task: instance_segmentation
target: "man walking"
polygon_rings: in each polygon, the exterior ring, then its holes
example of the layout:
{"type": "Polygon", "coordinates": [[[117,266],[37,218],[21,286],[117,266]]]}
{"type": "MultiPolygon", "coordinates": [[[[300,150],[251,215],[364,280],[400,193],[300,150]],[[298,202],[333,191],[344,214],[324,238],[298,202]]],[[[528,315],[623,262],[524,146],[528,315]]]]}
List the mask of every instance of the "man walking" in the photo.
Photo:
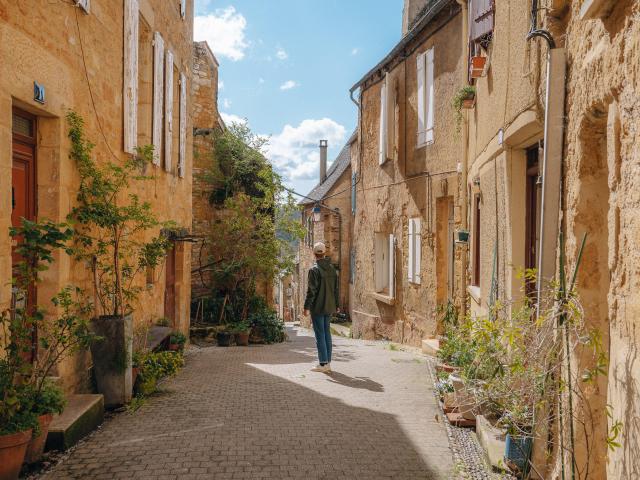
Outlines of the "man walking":
{"type": "Polygon", "coordinates": [[[319,360],[319,364],[311,371],[327,373],[331,372],[332,339],[330,329],[331,315],[338,310],[338,288],[337,273],[329,258],[325,257],[326,249],[324,243],[319,242],[314,245],[313,250],[316,260],[314,265],[308,272],[308,286],[304,306],[304,315],[311,314],[312,322],[316,340],[319,360]]]}

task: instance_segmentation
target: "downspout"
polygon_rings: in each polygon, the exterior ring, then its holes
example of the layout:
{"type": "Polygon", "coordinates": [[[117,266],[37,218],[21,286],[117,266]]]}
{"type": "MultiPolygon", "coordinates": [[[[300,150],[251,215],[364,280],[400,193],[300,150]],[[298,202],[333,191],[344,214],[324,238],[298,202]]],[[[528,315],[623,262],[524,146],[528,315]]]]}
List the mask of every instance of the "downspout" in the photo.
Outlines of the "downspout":
{"type": "MultiPolygon", "coordinates": [[[[467,109],[465,113],[462,132],[463,137],[462,142],[463,146],[461,172],[461,211],[462,229],[468,231],[469,227],[468,214],[468,167],[469,147],[468,143],[469,131],[469,112],[467,109]]],[[[461,7],[462,11],[462,26],[461,31],[463,50],[463,57],[466,66],[469,58],[468,23],[468,0],[456,0],[461,7]]],[[[467,277],[469,246],[461,254],[461,296],[462,300],[461,305],[461,310],[463,318],[467,315],[467,305],[466,296],[468,275],[467,277]]],[[[464,68],[462,76],[462,83],[464,84],[468,82],[467,68],[464,68]]]]}

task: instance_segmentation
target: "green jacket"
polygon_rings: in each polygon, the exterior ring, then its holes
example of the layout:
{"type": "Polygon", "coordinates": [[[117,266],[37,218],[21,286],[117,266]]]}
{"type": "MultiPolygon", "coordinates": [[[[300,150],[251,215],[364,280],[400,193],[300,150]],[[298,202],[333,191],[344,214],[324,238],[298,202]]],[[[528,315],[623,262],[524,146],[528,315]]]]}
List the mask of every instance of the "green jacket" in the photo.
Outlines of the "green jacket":
{"type": "Polygon", "coordinates": [[[331,263],[330,258],[318,259],[315,265],[309,270],[308,277],[308,285],[307,292],[304,304],[304,308],[310,311],[312,315],[329,315],[335,313],[339,304],[338,295],[338,279],[336,270],[331,263]]]}

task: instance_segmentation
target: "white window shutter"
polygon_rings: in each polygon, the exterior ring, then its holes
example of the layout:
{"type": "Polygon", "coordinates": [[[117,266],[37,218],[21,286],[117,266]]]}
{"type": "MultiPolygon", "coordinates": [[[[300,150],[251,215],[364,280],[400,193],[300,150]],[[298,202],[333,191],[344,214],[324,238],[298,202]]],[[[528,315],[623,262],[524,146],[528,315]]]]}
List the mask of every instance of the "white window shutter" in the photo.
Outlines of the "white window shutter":
{"type": "Polygon", "coordinates": [[[153,165],[160,165],[162,144],[163,118],[164,77],[164,40],[159,32],[155,32],[154,37],[154,65],[153,88],[153,125],[152,140],[154,148],[153,165]]]}
{"type": "Polygon", "coordinates": [[[395,242],[395,238],[393,234],[390,234],[388,246],[389,250],[388,258],[389,266],[388,279],[389,293],[389,297],[395,298],[395,250],[394,246],[395,242]]]}
{"type": "Polygon", "coordinates": [[[90,0],[75,0],[75,4],[86,14],[90,14],[90,0]]]}
{"type": "Polygon", "coordinates": [[[385,146],[385,151],[386,159],[394,159],[395,157],[394,153],[395,145],[395,118],[396,92],[395,83],[392,79],[390,74],[388,72],[385,77],[386,91],[386,97],[387,103],[385,112],[386,114],[386,132],[387,136],[385,146]]]}
{"type": "Polygon", "coordinates": [[[387,103],[386,99],[387,91],[386,81],[382,83],[380,98],[380,111],[379,134],[379,164],[382,165],[386,160],[387,126],[387,116],[386,111],[387,107],[387,103]]]}
{"type": "Polygon", "coordinates": [[[432,48],[426,52],[426,127],[426,143],[434,143],[434,113],[435,107],[434,102],[435,98],[434,93],[434,48],[432,48]]]}
{"type": "Polygon", "coordinates": [[[408,226],[408,277],[409,281],[413,282],[414,278],[414,267],[413,269],[414,263],[414,223],[413,219],[409,219],[408,226]]]}
{"type": "Polygon", "coordinates": [[[173,125],[173,54],[171,50],[167,50],[165,60],[165,129],[164,133],[165,137],[165,170],[170,173],[172,165],[173,125]]]}
{"type": "Polygon", "coordinates": [[[413,234],[414,242],[414,268],[414,283],[419,284],[421,283],[421,220],[419,217],[413,219],[414,227],[414,236],[413,234]]]}
{"type": "Polygon", "coordinates": [[[139,13],[138,0],[125,0],[124,5],[124,74],[123,85],[124,141],[124,151],[131,154],[136,154],[137,138],[137,115],[138,93],[138,69],[139,13]]]}
{"type": "Polygon", "coordinates": [[[426,96],[425,87],[425,60],[426,56],[424,53],[417,56],[417,104],[418,120],[417,143],[418,145],[422,145],[426,143],[426,118],[425,111],[426,105],[425,100],[426,96]]]}
{"type": "Polygon", "coordinates": [[[180,93],[179,132],[180,135],[179,140],[179,158],[178,173],[180,178],[184,178],[185,173],[187,130],[187,80],[185,74],[181,72],[180,77],[180,93]]]}
{"type": "Polygon", "coordinates": [[[181,0],[180,2],[180,6],[181,18],[184,19],[185,19],[186,15],[186,0],[181,0]]]}

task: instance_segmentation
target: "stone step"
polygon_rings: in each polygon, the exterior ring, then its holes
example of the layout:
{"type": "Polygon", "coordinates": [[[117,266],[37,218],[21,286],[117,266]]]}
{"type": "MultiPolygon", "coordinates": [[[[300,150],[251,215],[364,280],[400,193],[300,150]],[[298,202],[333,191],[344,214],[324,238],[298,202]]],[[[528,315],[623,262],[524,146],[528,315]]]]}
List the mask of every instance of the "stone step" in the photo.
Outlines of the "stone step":
{"type": "Polygon", "coordinates": [[[479,443],[482,447],[489,462],[493,467],[499,470],[504,470],[505,466],[504,460],[504,456],[506,448],[506,432],[493,426],[484,416],[480,415],[476,417],[476,432],[479,443]]]}
{"type": "Polygon", "coordinates": [[[84,437],[94,430],[102,423],[104,416],[104,402],[103,395],[99,394],[74,394],[67,397],[67,404],[65,409],[61,415],[54,417],[49,429],[46,444],[46,450],[55,450],[64,451],[71,447],[84,437]]]}
{"type": "Polygon", "coordinates": [[[428,339],[422,340],[422,352],[427,355],[436,356],[440,348],[439,345],[439,340],[435,338],[428,339]]]}

